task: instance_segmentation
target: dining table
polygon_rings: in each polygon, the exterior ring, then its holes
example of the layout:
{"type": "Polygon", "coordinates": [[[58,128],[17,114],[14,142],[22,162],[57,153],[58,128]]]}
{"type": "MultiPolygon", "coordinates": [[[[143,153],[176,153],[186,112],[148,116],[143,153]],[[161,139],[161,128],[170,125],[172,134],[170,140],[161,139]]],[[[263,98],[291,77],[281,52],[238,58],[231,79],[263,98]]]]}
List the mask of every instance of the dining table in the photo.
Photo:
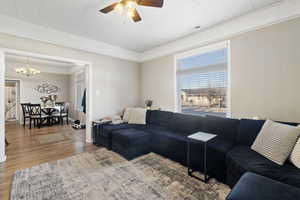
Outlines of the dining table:
{"type": "Polygon", "coordinates": [[[41,108],[43,113],[48,116],[47,120],[47,124],[48,126],[52,125],[52,124],[51,120],[53,119],[52,116],[53,113],[57,111],[59,112],[60,110],[60,106],[44,106],[41,108]]]}

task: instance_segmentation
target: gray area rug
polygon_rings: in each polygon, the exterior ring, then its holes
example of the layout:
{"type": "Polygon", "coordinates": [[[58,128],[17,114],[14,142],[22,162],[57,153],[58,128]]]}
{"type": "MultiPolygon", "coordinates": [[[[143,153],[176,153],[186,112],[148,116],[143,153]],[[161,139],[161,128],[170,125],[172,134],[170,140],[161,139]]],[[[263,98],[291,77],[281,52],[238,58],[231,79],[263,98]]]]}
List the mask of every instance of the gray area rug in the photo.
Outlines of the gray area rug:
{"type": "Polygon", "coordinates": [[[127,200],[224,200],[229,191],[228,187],[212,179],[207,185],[187,175],[187,169],[179,164],[155,154],[151,153],[131,161],[127,161],[115,153],[104,149],[101,149],[91,153],[84,153],[62,160],[43,164],[27,169],[15,172],[12,185],[11,196],[11,200],[51,200],[127,200]]]}

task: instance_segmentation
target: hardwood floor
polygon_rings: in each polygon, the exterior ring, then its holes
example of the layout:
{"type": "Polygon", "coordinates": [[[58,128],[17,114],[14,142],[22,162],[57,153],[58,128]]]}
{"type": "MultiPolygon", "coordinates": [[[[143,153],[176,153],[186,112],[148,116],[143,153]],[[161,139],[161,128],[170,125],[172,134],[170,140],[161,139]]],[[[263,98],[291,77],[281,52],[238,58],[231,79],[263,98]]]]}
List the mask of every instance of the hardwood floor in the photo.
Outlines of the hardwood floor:
{"type": "Polygon", "coordinates": [[[27,126],[26,128],[15,123],[8,122],[10,123],[6,123],[6,136],[10,144],[6,149],[6,154],[7,158],[6,162],[0,164],[0,199],[5,200],[9,199],[9,193],[13,175],[15,171],[34,166],[42,163],[61,159],[80,153],[88,151],[93,151],[100,148],[85,142],[84,137],[85,135],[84,130],[75,130],[69,125],[60,126],[60,125],[50,127],[34,128],[30,130],[27,126]],[[50,134],[54,134],[57,133],[63,133],[67,138],[66,140],[40,145],[36,137],[36,136],[50,134]]]}

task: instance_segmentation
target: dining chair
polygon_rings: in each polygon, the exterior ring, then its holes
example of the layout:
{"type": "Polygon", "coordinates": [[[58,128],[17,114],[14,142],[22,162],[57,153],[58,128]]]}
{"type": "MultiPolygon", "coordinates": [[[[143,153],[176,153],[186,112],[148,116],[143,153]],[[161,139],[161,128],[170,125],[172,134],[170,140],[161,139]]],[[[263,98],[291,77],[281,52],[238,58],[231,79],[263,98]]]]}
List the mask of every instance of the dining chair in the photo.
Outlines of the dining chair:
{"type": "Polygon", "coordinates": [[[40,128],[43,122],[48,119],[49,116],[44,114],[43,115],[42,109],[40,104],[30,104],[30,124],[29,126],[31,130],[32,122],[33,120],[34,124],[34,128],[36,126],[38,126],[38,128],[40,128]]]}
{"type": "Polygon", "coordinates": [[[27,119],[31,118],[30,117],[30,103],[21,103],[22,110],[23,116],[23,125],[25,128],[26,120],[27,119]]]}
{"type": "Polygon", "coordinates": [[[66,118],[66,121],[68,125],[69,123],[69,103],[65,102],[56,102],[55,105],[58,106],[59,106],[59,111],[57,113],[53,113],[52,117],[53,117],[57,118],[59,123],[60,123],[62,126],[64,122],[64,118],[66,118]]]}

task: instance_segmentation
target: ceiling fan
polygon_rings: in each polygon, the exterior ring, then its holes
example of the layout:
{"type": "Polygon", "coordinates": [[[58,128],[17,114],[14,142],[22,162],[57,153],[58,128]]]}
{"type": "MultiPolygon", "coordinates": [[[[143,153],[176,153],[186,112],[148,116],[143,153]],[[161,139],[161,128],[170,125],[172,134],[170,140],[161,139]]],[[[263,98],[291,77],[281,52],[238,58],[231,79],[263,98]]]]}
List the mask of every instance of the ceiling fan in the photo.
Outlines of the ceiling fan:
{"type": "Polygon", "coordinates": [[[112,4],[100,10],[99,11],[106,14],[114,10],[116,10],[122,13],[124,13],[129,17],[135,22],[138,22],[142,20],[137,10],[137,7],[140,6],[144,6],[162,8],[163,6],[163,0],[119,0],[121,1],[112,4]]]}

